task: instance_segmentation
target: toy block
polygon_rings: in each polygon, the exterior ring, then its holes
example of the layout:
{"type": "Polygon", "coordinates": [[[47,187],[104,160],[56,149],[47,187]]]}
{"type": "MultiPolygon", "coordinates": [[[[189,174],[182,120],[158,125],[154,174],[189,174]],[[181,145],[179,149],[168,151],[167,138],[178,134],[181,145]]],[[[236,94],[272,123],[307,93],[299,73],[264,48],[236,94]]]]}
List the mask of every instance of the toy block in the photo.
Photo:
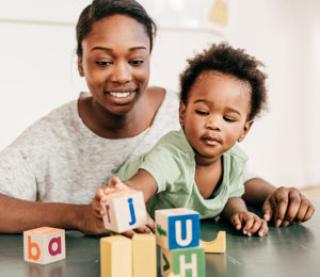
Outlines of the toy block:
{"type": "Polygon", "coordinates": [[[132,239],[132,250],[133,272],[133,277],[157,277],[157,266],[156,243],[156,239],[154,234],[135,234],[132,239]]]}
{"type": "Polygon", "coordinates": [[[201,241],[201,246],[204,250],[205,253],[225,253],[226,249],[226,232],[224,231],[219,231],[217,236],[215,240],[209,241],[201,241]]]}
{"type": "Polygon", "coordinates": [[[107,237],[100,239],[100,259],[101,273],[101,277],[121,277],[125,276],[128,277],[132,277],[132,244],[131,240],[123,236],[118,235],[116,236],[107,237]]]}
{"type": "Polygon", "coordinates": [[[198,213],[189,209],[181,208],[177,209],[171,209],[157,210],[155,213],[155,220],[156,226],[157,242],[162,248],[171,250],[185,248],[191,248],[198,247],[200,242],[200,219],[198,213]]]}
{"type": "Polygon", "coordinates": [[[205,256],[202,248],[188,248],[190,249],[185,249],[171,250],[161,249],[161,273],[163,277],[172,276],[176,276],[177,275],[183,277],[206,277],[205,271],[206,273],[205,266],[205,256]]]}
{"type": "Polygon", "coordinates": [[[144,226],[147,222],[147,214],[142,191],[129,190],[131,191],[121,191],[117,192],[107,195],[101,199],[102,208],[105,212],[103,219],[104,225],[107,230],[114,231],[120,233],[139,227],[144,226]]]}
{"type": "Polygon", "coordinates": [[[65,231],[62,229],[53,228],[49,227],[43,227],[25,231],[23,235],[24,260],[30,262],[41,264],[46,264],[54,262],[65,259],[65,231]]]}

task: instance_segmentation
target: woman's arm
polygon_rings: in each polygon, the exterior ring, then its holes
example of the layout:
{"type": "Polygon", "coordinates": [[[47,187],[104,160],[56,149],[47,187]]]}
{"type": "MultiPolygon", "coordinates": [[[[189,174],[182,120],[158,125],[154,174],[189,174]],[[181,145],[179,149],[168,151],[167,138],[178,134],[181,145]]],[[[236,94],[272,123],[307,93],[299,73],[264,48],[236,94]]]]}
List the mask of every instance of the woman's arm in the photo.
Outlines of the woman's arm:
{"type": "Polygon", "coordinates": [[[21,200],[0,194],[0,233],[19,233],[31,229],[39,227],[46,226],[68,229],[77,229],[85,233],[94,234],[102,233],[104,229],[101,220],[96,217],[91,205],[81,205],[57,203],[48,203],[36,202],[21,200]]]}
{"type": "Polygon", "coordinates": [[[312,216],[315,210],[311,202],[296,188],[284,187],[275,188],[275,187],[266,181],[260,178],[253,178],[245,182],[245,194],[243,195],[243,199],[250,204],[260,206],[263,212],[265,220],[270,221],[273,217],[275,226],[278,227],[282,225],[287,226],[294,221],[301,222],[309,220],[312,216]]]}

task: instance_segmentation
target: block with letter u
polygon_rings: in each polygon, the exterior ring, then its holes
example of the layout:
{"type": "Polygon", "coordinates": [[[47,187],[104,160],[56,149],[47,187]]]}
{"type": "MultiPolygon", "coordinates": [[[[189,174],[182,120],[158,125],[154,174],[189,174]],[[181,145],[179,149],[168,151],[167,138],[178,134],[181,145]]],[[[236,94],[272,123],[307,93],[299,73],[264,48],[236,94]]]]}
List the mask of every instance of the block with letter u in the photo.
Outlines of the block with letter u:
{"type": "Polygon", "coordinates": [[[157,240],[158,245],[165,249],[171,250],[178,249],[199,247],[200,239],[200,220],[198,212],[189,209],[181,208],[179,209],[173,209],[157,210],[155,213],[156,228],[157,240]]]}

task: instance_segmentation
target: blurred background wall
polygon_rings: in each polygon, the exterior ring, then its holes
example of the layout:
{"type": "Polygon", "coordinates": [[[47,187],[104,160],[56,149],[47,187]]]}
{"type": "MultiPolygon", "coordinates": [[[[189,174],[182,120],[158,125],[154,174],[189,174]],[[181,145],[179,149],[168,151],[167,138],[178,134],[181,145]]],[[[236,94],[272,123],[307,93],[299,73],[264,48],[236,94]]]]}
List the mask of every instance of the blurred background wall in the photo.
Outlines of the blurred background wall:
{"type": "MultiPolygon", "coordinates": [[[[302,187],[320,184],[320,123],[320,87],[319,83],[320,67],[320,1],[314,0],[139,0],[160,25],[152,60],[152,71],[150,85],[158,85],[177,90],[179,74],[186,65],[186,59],[214,42],[227,41],[235,47],[245,48],[248,52],[264,62],[268,76],[269,102],[269,112],[256,122],[250,134],[242,145],[250,157],[251,169],[277,185],[288,185],[302,187]]],[[[78,77],[76,69],[75,40],[74,27],[81,10],[92,1],[86,0],[48,0],[10,1],[0,0],[0,150],[13,141],[25,128],[57,106],[77,97],[81,90],[87,90],[83,80],[78,77]]]]}

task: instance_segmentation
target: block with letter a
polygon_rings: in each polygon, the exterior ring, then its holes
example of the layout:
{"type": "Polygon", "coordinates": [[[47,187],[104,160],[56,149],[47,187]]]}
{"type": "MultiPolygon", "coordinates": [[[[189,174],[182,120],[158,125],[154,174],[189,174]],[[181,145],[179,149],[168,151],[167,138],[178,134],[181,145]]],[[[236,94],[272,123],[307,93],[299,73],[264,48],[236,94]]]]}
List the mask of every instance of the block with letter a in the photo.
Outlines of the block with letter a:
{"type": "Polygon", "coordinates": [[[199,214],[193,210],[182,208],[177,209],[171,209],[157,210],[155,213],[157,244],[161,246],[162,248],[171,250],[178,249],[197,247],[199,247],[200,237],[200,221],[199,214]]]}
{"type": "Polygon", "coordinates": [[[62,229],[53,228],[49,227],[42,227],[26,231],[23,233],[24,259],[26,261],[41,264],[46,264],[58,261],[64,259],[66,254],[65,247],[65,231],[62,229]]]}
{"type": "Polygon", "coordinates": [[[121,191],[110,194],[103,197],[100,202],[105,214],[103,217],[104,227],[108,230],[121,233],[138,227],[143,226],[147,223],[147,214],[142,191],[128,190],[125,191],[121,191]]]}

